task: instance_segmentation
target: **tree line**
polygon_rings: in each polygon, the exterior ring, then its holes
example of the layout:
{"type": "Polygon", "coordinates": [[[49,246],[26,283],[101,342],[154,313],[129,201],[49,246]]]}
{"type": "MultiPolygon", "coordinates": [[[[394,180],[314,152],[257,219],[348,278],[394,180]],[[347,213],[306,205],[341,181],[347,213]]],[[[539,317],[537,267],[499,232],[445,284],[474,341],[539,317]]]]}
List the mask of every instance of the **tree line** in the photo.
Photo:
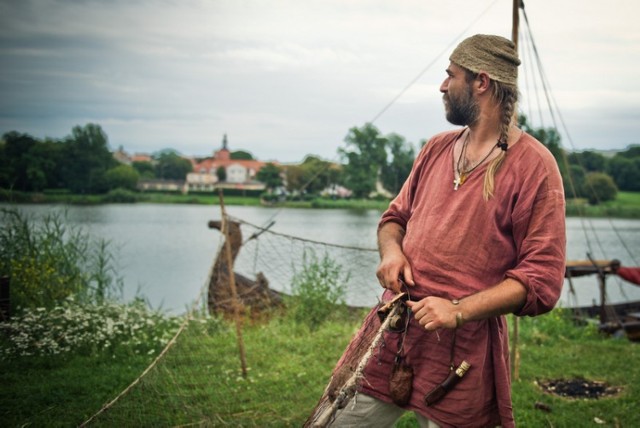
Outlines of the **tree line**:
{"type": "Polygon", "coordinates": [[[600,153],[590,150],[568,152],[562,148],[560,135],[555,128],[533,128],[528,124],[526,116],[521,115],[518,119],[520,127],[543,143],[552,153],[558,164],[563,180],[566,198],[586,198],[591,205],[616,199],[618,190],[635,192],[640,190],[640,145],[629,145],[626,150],[617,152],[613,157],[606,157],[600,153]]]}
{"type": "Polygon", "coordinates": [[[136,162],[132,165],[122,164],[115,159],[108,143],[108,137],[99,125],[89,124],[83,127],[77,126],[72,129],[71,135],[58,140],[52,139],[39,140],[27,134],[12,131],[4,134],[0,146],[0,188],[25,192],[40,192],[46,190],[62,190],[77,194],[101,194],[117,188],[135,190],[138,182],[141,178],[184,179],[186,174],[192,169],[191,162],[171,150],[158,153],[153,162],[136,162]]]}
{"type": "MultiPolygon", "coordinates": [[[[0,142],[0,188],[24,192],[65,191],[76,194],[99,194],[120,188],[136,190],[139,179],[184,180],[187,173],[192,172],[192,163],[173,150],[164,150],[154,154],[151,162],[133,162],[131,166],[118,162],[109,146],[107,135],[98,124],[73,127],[70,135],[59,140],[49,139],[39,140],[29,135],[12,131],[5,134],[0,142]]],[[[300,164],[283,167],[269,162],[255,176],[270,189],[286,189],[291,196],[317,195],[327,188],[342,186],[350,190],[354,198],[367,198],[377,194],[396,195],[408,176],[418,149],[399,134],[382,134],[373,124],[350,128],[342,146],[338,148],[340,163],[329,162],[314,156],[307,156],[300,164]]],[[[561,148],[559,133],[553,128],[534,128],[529,125],[525,116],[519,115],[519,126],[547,146],[556,159],[563,176],[566,196],[588,198],[591,204],[615,199],[617,190],[640,191],[640,146],[634,145],[610,158],[594,151],[568,152],[561,148]]],[[[252,159],[251,154],[242,150],[231,153],[232,159],[252,159]]],[[[215,171],[221,182],[226,178],[224,171],[215,171]]]]}

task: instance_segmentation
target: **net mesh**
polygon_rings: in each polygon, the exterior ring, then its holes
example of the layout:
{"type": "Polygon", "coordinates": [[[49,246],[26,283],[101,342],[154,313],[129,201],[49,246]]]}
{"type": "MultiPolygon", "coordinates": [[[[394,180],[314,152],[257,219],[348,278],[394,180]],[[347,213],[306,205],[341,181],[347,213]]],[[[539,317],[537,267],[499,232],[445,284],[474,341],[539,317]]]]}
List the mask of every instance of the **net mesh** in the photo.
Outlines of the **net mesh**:
{"type": "MultiPolygon", "coordinates": [[[[338,391],[335,377],[330,387],[324,387],[330,380],[331,371],[347,346],[355,330],[345,335],[329,331],[319,333],[319,340],[333,351],[322,372],[307,363],[318,354],[295,332],[250,328],[243,330],[249,376],[242,377],[235,338],[239,333],[212,310],[212,287],[220,278],[220,269],[226,269],[221,260],[225,255],[225,243],[222,233],[217,253],[212,255],[213,260],[210,275],[190,310],[184,316],[183,324],[173,339],[147,369],[125,389],[114,393],[114,397],[81,426],[115,426],[125,421],[135,426],[299,426],[327,401],[327,390],[338,391]],[[301,373],[283,389],[278,362],[286,361],[288,369],[301,373]],[[264,400],[257,397],[262,394],[277,394],[277,400],[273,400],[273,408],[264,408],[264,400]],[[261,355],[263,347],[268,341],[270,352],[284,353],[280,355],[261,355]]],[[[235,218],[229,218],[241,231],[240,248],[232,250],[234,271],[239,279],[238,295],[241,300],[249,302],[253,288],[242,288],[242,281],[255,282],[262,277],[269,289],[281,293],[291,293],[293,277],[304,268],[304,255],[309,252],[325,255],[338,263],[344,278],[348,276],[346,303],[352,307],[362,307],[356,314],[352,325],[358,325],[368,309],[376,304],[380,289],[374,276],[378,258],[376,249],[335,245],[282,234],[235,218]]],[[[365,350],[377,331],[371,330],[358,335],[359,339],[351,343],[351,348],[365,350]]],[[[345,353],[351,358],[340,363],[352,373],[364,351],[345,353]]],[[[222,293],[217,296],[217,309],[231,308],[232,295],[222,293]]],[[[249,311],[246,306],[242,323],[256,322],[256,317],[246,316],[249,311]]]]}

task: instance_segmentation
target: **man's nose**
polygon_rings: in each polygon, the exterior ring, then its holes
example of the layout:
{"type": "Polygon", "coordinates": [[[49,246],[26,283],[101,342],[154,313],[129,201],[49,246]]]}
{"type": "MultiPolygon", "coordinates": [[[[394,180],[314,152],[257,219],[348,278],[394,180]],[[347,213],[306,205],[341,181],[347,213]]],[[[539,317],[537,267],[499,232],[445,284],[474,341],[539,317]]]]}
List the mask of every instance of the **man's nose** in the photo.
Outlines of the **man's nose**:
{"type": "Polygon", "coordinates": [[[440,90],[441,93],[446,93],[448,89],[449,80],[447,77],[442,83],[439,90],[440,90]]]}

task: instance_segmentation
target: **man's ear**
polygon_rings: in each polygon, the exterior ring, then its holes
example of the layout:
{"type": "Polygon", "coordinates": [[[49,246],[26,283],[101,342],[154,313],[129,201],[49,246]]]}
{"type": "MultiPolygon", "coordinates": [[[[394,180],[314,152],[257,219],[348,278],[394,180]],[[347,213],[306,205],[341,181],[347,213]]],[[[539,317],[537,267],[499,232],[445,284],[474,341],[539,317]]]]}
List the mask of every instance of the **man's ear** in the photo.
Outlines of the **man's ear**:
{"type": "Polygon", "coordinates": [[[486,92],[490,88],[491,80],[489,76],[486,72],[480,72],[477,74],[476,79],[476,86],[479,94],[486,92]]]}

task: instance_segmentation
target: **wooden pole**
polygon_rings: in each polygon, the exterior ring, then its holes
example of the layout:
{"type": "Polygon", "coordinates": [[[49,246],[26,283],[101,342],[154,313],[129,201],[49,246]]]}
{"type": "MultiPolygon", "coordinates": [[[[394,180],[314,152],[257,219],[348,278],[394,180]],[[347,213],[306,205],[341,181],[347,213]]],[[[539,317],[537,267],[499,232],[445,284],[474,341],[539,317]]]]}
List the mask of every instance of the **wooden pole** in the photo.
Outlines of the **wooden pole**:
{"type": "MultiPolygon", "coordinates": [[[[511,376],[513,380],[517,380],[519,376],[520,356],[518,347],[519,337],[519,317],[512,314],[513,327],[511,349],[510,348],[511,355],[511,376]]],[[[516,53],[518,50],[519,13],[519,11],[521,0],[513,0],[512,17],[512,41],[515,45],[516,53]]],[[[514,120],[517,125],[517,109],[514,109],[514,120]]]]}
{"type": "Polygon", "coordinates": [[[231,245],[229,237],[228,219],[225,210],[222,189],[219,189],[219,198],[221,210],[222,222],[222,232],[225,238],[225,247],[229,280],[229,284],[232,296],[232,301],[235,326],[242,372],[243,379],[247,377],[247,370],[246,359],[242,328],[242,316],[241,312],[242,306],[239,300],[237,292],[231,249],[231,245]]]}
{"type": "Polygon", "coordinates": [[[512,41],[515,45],[517,52],[518,48],[518,42],[519,20],[519,11],[521,0],[513,0],[512,21],[512,41]]]}

